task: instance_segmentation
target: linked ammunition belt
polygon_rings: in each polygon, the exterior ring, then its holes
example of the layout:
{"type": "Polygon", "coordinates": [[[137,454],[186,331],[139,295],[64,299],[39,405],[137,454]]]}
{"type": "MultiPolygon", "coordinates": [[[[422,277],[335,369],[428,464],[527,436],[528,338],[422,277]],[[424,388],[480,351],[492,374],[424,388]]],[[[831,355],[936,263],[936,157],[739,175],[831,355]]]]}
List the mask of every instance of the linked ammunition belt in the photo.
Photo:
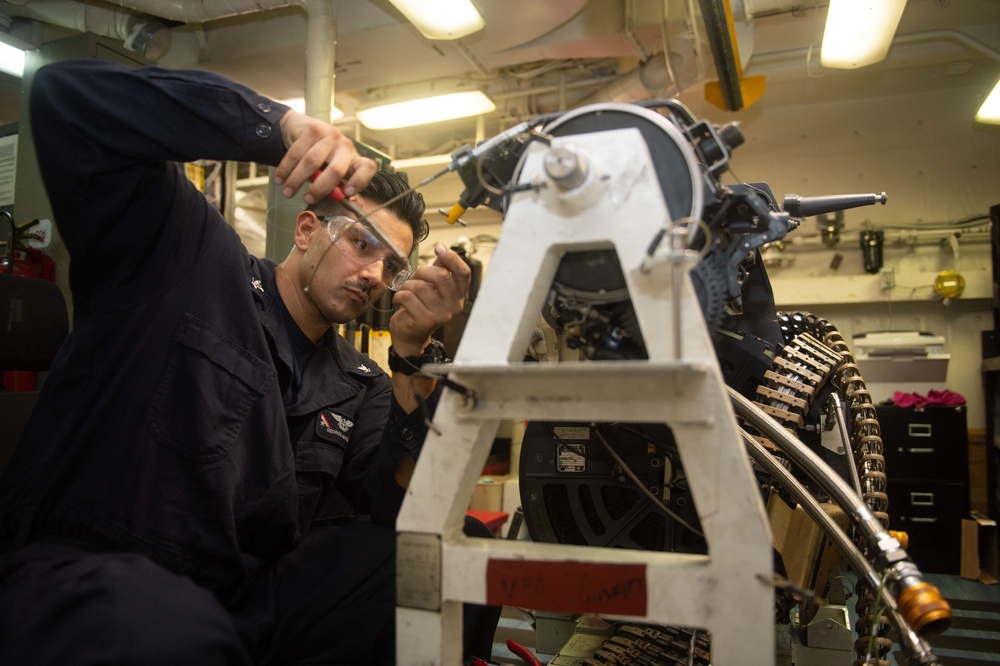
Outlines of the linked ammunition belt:
{"type": "Polygon", "coordinates": [[[693,631],[682,627],[624,624],[616,627],[612,636],[603,642],[600,648],[595,651],[594,655],[581,661],[582,666],[632,666],[636,665],[649,666],[687,666],[691,664],[706,666],[710,665],[710,636],[707,632],[693,631]]]}
{"type": "MultiPolygon", "coordinates": [[[[862,497],[869,509],[884,527],[888,528],[888,497],[883,446],[875,406],[851,350],[838,330],[829,322],[807,313],[779,313],[779,322],[786,336],[804,333],[810,334],[842,358],[834,370],[832,381],[849,408],[851,444],[862,490],[862,497]]],[[[856,665],[889,666],[888,655],[892,645],[888,620],[884,615],[874,618],[875,592],[861,580],[858,586],[856,607],[858,619],[855,628],[857,634],[856,651],[856,665]]],[[[864,552],[866,546],[857,534],[855,540],[864,552]]]]}

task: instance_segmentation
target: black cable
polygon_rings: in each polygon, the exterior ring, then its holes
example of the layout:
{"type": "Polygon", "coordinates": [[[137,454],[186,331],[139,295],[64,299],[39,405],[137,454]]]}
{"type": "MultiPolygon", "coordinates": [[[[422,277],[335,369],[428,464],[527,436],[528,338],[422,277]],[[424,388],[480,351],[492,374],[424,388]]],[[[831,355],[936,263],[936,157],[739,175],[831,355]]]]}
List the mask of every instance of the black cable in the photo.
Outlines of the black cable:
{"type": "Polygon", "coordinates": [[[14,247],[16,232],[16,225],[12,214],[5,210],[1,210],[0,214],[8,219],[10,226],[10,232],[8,248],[8,261],[7,274],[13,274],[14,260],[15,260],[14,247]]]}
{"type": "Polygon", "coordinates": [[[412,363],[408,358],[400,356],[399,359],[408,365],[414,372],[411,374],[418,374],[421,376],[432,379],[446,387],[451,389],[467,398],[475,399],[475,391],[457,382],[442,374],[436,374],[432,372],[427,372],[422,369],[422,366],[418,366],[412,363]]]}
{"type": "MultiPolygon", "coordinates": [[[[675,444],[673,448],[669,445],[655,438],[639,429],[617,423],[610,424],[611,425],[622,432],[634,435],[647,443],[652,445],[667,458],[674,467],[682,467],[679,451],[677,449],[675,444]]],[[[671,481],[669,485],[672,487],[680,487],[676,485],[685,478],[675,481],[671,481]]],[[[682,490],[686,490],[686,488],[681,487],[682,490]]]]}
{"type": "Polygon", "coordinates": [[[611,456],[633,483],[657,508],[675,521],[682,527],[699,537],[705,539],[704,534],[692,526],[677,514],[671,510],[658,498],[649,491],[638,477],[613,448],[601,432],[597,424],[592,424],[595,432],[599,440],[611,456]]]}
{"type": "MultiPolygon", "coordinates": [[[[705,539],[704,534],[693,527],[678,515],[667,507],[663,502],[649,491],[637,476],[613,448],[601,432],[597,423],[590,424],[598,438],[609,454],[622,469],[639,491],[643,493],[658,509],[674,520],[680,525],[699,537],[705,539]]],[[[560,441],[565,441],[555,430],[550,423],[544,423],[555,440],[560,441]]]]}

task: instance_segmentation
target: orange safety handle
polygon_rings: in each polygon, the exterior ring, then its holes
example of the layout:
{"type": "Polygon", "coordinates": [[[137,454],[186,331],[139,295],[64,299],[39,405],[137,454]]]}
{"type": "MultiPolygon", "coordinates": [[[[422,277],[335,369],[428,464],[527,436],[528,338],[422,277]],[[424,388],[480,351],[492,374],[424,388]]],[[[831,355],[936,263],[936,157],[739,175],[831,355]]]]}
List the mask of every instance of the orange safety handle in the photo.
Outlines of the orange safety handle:
{"type": "Polygon", "coordinates": [[[454,224],[459,221],[459,219],[466,209],[459,204],[456,203],[448,212],[446,215],[446,221],[450,224],[454,224]]]}
{"type": "Polygon", "coordinates": [[[910,626],[922,637],[934,636],[943,632],[951,626],[952,620],[951,608],[935,586],[923,581],[902,590],[897,597],[898,610],[910,626]]]}

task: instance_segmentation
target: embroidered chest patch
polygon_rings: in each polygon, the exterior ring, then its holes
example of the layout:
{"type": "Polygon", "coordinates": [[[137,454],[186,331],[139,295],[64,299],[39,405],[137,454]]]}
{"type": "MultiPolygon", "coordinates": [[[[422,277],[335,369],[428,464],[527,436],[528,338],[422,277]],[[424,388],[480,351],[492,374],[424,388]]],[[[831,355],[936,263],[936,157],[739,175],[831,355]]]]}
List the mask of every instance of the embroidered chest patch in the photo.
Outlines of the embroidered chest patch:
{"type": "Polygon", "coordinates": [[[354,423],[352,420],[343,415],[337,413],[330,409],[324,409],[320,413],[317,419],[316,426],[316,433],[319,438],[328,441],[338,441],[349,442],[354,423]]]}

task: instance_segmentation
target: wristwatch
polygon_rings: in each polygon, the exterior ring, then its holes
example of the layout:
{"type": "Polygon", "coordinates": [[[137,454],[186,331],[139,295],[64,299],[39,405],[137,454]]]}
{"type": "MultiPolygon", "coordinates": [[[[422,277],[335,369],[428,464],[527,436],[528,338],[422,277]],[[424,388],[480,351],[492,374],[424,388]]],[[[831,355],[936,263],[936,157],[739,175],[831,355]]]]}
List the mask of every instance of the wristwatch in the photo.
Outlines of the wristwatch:
{"type": "Polygon", "coordinates": [[[388,363],[391,372],[406,375],[418,374],[422,365],[444,363],[448,361],[444,344],[437,340],[432,340],[419,356],[402,357],[397,354],[391,345],[388,351],[388,363]]]}

